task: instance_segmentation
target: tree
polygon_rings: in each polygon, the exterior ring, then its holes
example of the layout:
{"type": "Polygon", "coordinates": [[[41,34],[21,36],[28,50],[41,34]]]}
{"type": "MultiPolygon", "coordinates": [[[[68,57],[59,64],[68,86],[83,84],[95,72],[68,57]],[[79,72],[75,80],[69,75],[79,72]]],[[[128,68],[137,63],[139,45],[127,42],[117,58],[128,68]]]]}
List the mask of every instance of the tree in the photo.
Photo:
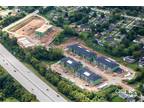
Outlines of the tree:
{"type": "Polygon", "coordinates": [[[83,17],[83,13],[82,12],[74,11],[75,12],[70,12],[68,16],[69,16],[69,19],[71,23],[76,22],[82,19],[83,17]]]}
{"type": "Polygon", "coordinates": [[[54,40],[54,44],[58,45],[65,41],[66,40],[72,37],[77,37],[78,35],[76,31],[72,28],[67,25],[64,25],[64,30],[59,34],[58,35],[54,40]]]}
{"type": "Polygon", "coordinates": [[[53,6],[50,6],[46,7],[39,7],[39,13],[41,14],[45,14],[54,9],[54,7],[53,6]]]}
{"type": "Polygon", "coordinates": [[[37,99],[35,98],[37,97],[30,95],[32,94],[26,93],[23,95],[22,94],[22,98],[21,101],[24,102],[31,102],[37,99]]]}
{"type": "Polygon", "coordinates": [[[4,74],[1,74],[0,77],[0,101],[27,101],[25,102],[32,101],[36,101],[36,97],[35,96],[31,94],[27,91],[17,82],[8,74],[7,74],[3,68],[1,66],[0,68],[0,72],[4,74]]]}
{"type": "Polygon", "coordinates": [[[25,14],[23,13],[19,13],[21,14],[17,14],[16,16],[8,16],[1,21],[0,24],[1,25],[3,26],[1,27],[6,27],[7,26],[11,23],[25,16],[25,14]]]}
{"type": "Polygon", "coordinates": [[[132,56],[133,54],[134,58],[139,58],[141,55],[141,51],[133,51],[132,56]]]}
{"type": "Polygon", "coordinates": [[[101,13],[101,18],[104,18],[105,16],[105,14],[103,13],[101,13]]]}
{"type": "Polygon", "coordinates": [[[86,102],[91,101],[82,93],[77,91],[73,91],[72,94],[75,98],[75,101],[78,102],[86,102]]]}
{"type": "MultiPolygon", "coordinates": [[[[40,74],[48,81],[52,84],[56,86],[59,92],[63,93],[64,95],[73,101],[90,101],[94,99],[96,95],[96,94],[90,92],[90,94],[84,90],[83,90],[68,80],[62,77],[57,73],[48,68],[44,65],[41,63],[41,59],[39,58],[43,58],[43,56],[44,55],[39,53],[44,53],[45,56],[44,57],[47,57],[47,59],[51,60],[53,59],[50,59],[51,57],[54,58],[53,60],[57,59],[55,58],[59,58],[58,56],[61,51],[59,51],[56,49],[52,49],[46,50],[46,49],[42,47],[38,47],[37,49],[25,49],[24,51],[24,55],[22,55],[22,52],[19,56],[20,49],[21,51],[22,49],[17,47],[19,46],[16,44],[13,46],[9,46],[10,39],[6,37],[5,37],[3,38],[2,39],[2,43],[3,43],[5,47],[9,49],[9,51],[14,52],[12,51],[16,49],[19,51],[16,51],[16,57],[23,56],[25,56],[21,61],[27,61],[27,63],[33,66],[33,68],[37,70],[39,74],[40,74]],[[54,55],[54,57],[52,56],[50,55],[54,55]],[[28,54],[28,57],[26,57],[27,56],[28,54]]],[[[24,93],[28,91],[26,91],[19,89],[22,88],[15,83],[13,85],[13,81],[6,76],[8,75],[0,75],[0,89],[3,88],[1,89],[5,88],[4,90],[5,92],[3,93],[7,94],[6,96],[10,95],[11,96],[10,94],[14,94],[12,96],[17,99],[21,101],[30,101],[35,100],[36,97],[32,95],[32,98],[31,96],[24,93]],[[5,86],[10,85],[12,86],[7,87],[5,86]]],[[[98,101],[102,101],[104,100],[103,96],[109,96],[106,94],[111,94],[115,92],[114,89],[114,87],[109,87],[111,88],[106,91],[103,91],[102,94],[101,98],[98,99],[98,101]]],[[[92,35],[88,33],[88,38],[91,38],[92,35]]],[[[106,97],[105,99],[107,101],[108,101],[106,97]]],[[[117,88],[116,86],[115,88],[117,88]]]]}
{"type": "Polygon", "coordinates": [[[69,94],[70,96],[70,94],[73,90],[72,86],[68,85],[65,81],[60,81],[58,84],[59,90],[61,90],[64,94],[68,96],[69,94]]]}
{"type": "Polygon", "coordinates": [[[37,6],[23,6],[19,7],[20,9],[28,13],[30,13],[34,11],[40,7],[37,6]]]}
{"type": "Polygon", "coordinates": [[[126,34],[127,32],[125,28],[120,28],[121,35],[122,34],[126,34]]]}
{"type": "Polygon", "coordinates": [[[85,40],[87,40],[90,36],[91,38],[91,34],[88,32],[80,32],[80,36],[79,34],[80,39],[85,40]]]}
{"type": "Polygon", "coordinates": [[[64,29],[63,33],[66,35],[70,36],[73,35],[77,35],[76,31],[67,25],[64,25],[64,29]]]}
{"type": "Polygon", "coordinates": [[[40,60],[48,61],[46,60],[51,61],[55,61],[60,60],[63,56],[63,50],[58,48],[51,48],[48,50],[45,48],[41,46],[37,46],[39,47],[35,47],[35,48],[31,50],[32,55],[37,59],[40,60]]]}
{"type": "Polygon", "coordinates": [[[3,92],[1,90],[0,92],[0,101],[3,101],[5,97],[3,92]]]}
{"type": "Polygon", "coordinates": [[[109,22],[111,23],[115,23],[123,18],[120,14],[116,13],[112,13],[112,15],[110,17],[109,22]]]}
{"type": "Polygon", "coordinates": [[[59,16],[56,22],[57,25],[62,27],[64,24],[64,19],[61,15],[60,18],[59,16]]]}

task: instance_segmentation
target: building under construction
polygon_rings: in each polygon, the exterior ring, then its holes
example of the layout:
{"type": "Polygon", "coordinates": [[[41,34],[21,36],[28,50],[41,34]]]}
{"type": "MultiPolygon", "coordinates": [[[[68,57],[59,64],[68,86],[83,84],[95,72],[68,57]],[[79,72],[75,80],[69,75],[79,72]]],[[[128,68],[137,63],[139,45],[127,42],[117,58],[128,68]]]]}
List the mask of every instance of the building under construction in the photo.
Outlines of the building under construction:
{"type": "Polygon", "coordinates": [[[39,28],[35,30],[36,36],[41,37],[43,36],[48,32],[52,30],[52,25],[46,24],[43,25],[39,28]]]}

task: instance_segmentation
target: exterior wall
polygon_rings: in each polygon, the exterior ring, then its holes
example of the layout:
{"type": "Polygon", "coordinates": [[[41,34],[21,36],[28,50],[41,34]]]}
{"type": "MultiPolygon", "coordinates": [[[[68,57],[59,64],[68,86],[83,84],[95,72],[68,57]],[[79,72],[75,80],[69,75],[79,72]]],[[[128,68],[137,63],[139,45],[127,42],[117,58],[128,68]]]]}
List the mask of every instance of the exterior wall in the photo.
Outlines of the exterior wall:
{"type": "Polygon", "coordinates": [[[93,86],[99,84],[102,80],[103,79],[98,79],[94,81],[92,81],[88,79],[87,80],[87,76],[86,78],[85,76],[80,74],[77,72],[76,71],[75,76],[76,76],[86,81],[91,85],[93,86]]]}
{"type": "Polygon", "coordinates": [[[38,31],[34,32],[37,34],[35,35],[42,37],[40,36],[44,36],[45,32],[41,33],[43,32],[37,32],[38,31]]]}
{"type": "Polygon", "coordinates": [[[102,69],[106,70],[108,72],[112,72],[113,70],[105,65],[96,61],[96,65],[100,67],[102,69]]]}
{"type": "Polygon", "coordinates": [[[76,71],[72,68],[63,63],[62,64],[66,69],[67,70],[72,71],[70,72],[74,72],[76,71]]]}
{"type": "Polygon", "coordinates": [[[95,57],[93,56],[88,58],[81,54],[76,52],[74,49],[70,49],[68,50],[79,56],[85,59],[90,62],[95,62],[95,57]]]}
{"type": "Polygon", "coordinates": [[[99,68],[106,70],[108,72],[114,72],[117,68],[118,70],[119,66],[112,68],[109,67],[103,64],[98,62],[99,61],[95,61],[95,63],[98,67],[99,65],[99,68]]]}
{"type": "Polygon", "coordinates": [[[95,85],[97,85],[101,83],[102,79],[98,79],[95,81],[89,81],[90,84],[94,86],[95,85]]]}
{"type": "Polygon", "coordinates": [[[81,68],[82,66],[82,65],[75,69],[71,67],[70,67],[64,63],[63,62],[59,63],[62,65],[68,70],[75,73],[75,72],[81,68]]]}
{"type": "Polygon", "coordinates": [[[120,67],[116,67],[111,70],[114,71],[118,69],[120,67]]]}
{"type": "Polygon", "coordinates": [[[51,31],[52,29],[53,28],[49,28],[47,31],[43,32],[35,31],[35,32],[37,36],[44,36],[46,33],[51,31]]]}

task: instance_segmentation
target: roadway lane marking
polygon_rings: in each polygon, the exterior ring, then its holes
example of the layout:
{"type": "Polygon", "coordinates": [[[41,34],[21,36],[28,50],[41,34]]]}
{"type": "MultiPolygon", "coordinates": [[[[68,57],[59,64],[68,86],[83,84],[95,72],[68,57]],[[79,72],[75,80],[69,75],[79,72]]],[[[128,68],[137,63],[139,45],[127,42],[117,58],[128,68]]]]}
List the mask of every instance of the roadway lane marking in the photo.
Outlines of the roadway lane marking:
{"type": "Polygon", "coordinates": [[[32,82],[34,81],[32,81],[25,76],[21,71],[22,70],[17,69],[11,62],[1,54],[0,55],[4,58],[5,58],[5,59],[7,62],[8,63],[16,70],[18,71],[16,72],[18,72],[25,78],[29,81],[39,90],[46,96],[51,100],[54,102],[55,101],[40,89],[42,88],[40,88],[34,83],[32,82]]]}

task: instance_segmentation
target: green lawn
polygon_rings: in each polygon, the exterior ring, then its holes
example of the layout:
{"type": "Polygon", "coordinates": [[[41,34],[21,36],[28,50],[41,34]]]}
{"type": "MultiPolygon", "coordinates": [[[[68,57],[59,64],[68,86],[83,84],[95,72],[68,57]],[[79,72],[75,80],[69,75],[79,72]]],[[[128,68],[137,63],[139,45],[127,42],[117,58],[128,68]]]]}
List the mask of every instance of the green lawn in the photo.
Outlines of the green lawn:
{"type": "Polygon", "coordinates": [[[12,97],[8,97],[10,98],[7,98],[3,101],[6,102],[18,102],[18,100],[12,97]]]}
{"type": "Polygon", "coordinates": [[[116,96],[112,98],[112,102],[125,102],[125,100],[120,97],[116,96]]]}
{"type": "Polygon", "coordinates": [[[47,66],[49,66],[57,62],[58,61],[41,61],[41,63],[47,66]]]}

